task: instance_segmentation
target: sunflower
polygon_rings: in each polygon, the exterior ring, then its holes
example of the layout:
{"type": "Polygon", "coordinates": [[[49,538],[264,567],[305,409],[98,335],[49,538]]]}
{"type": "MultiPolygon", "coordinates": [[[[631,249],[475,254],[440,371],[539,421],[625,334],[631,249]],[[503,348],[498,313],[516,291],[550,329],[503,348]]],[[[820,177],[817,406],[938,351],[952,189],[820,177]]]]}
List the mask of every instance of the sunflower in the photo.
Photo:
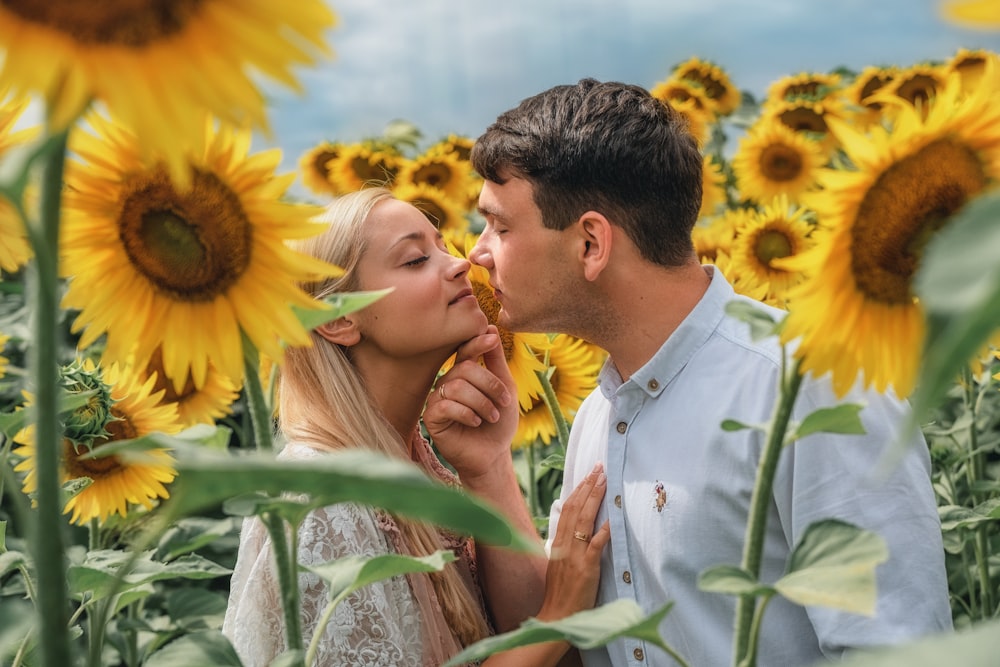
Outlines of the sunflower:
{"type": "Polygon", "coordinates": [[[815,141],[822,147],[824,154],[830,154],[837,146],[836,136],[829,132],[827,120],[831,118],[842,118],[846,116],[846,112],[836,98],[832,97],[822,102],[813,102],[802,98],[792,101],[776,102],[763,110],[758,122],[777,121],[788,128],[815,141]]]}
{"type": "Polygon", "coordinates": [[[456,203],[464,203],[467,191],[467,177],[470,167],[468,162],[462,162],[453,153],[426,153],[404,163],[397,174],[394,185],[398,187],[407,184],[430,186],[442,191],[444,195],[456,203]]]}
{"type": "Polygon", "coordinates": [[[454,134],[449,134],[447,137],[430,146],[425,152],[427,154],[445,154],[452,155],[457,158],[460,162],[468,163],[471,155],[471,151],[475,143],[473,139],[468,137],[454,134]]]}
{"type": "Polygon", "coordinates": [[[795,201],[806,191],[816,186],[818,172],[826,161],[822,148],[814,140],[793,131],[782,124],[765,121],[756,123],[741,140],[737,151],[732,160],[732,166],[738,190],[744,198],[756,201],[768,201],[779,195],[786,195],[795,201]]]}
{"type": "Polygon", "coordinates": [[[703,88],[708,99],[712,101],[713,108],[720,115],[727,115],[735,111],[741,101],[741,93],[733,84],[725,70],[715,64],[693,57],[677,65],[672,72],[672,76],[677,79],[696,82],[703,88]]]}
{"type": "Polygon", "coordinates": [[[699,111],[708,114],[715,114],[716,106],[708,96],[701,84],[696,81],[680,79],[673,77],[669,77],[655,85],[650,90],[651,96],[673,106],[677,103],[690,101],[693,107],[699,111]]]}
{"type": "MultiPolygon", "coordinates": [[[[31,258],[32,252],[27,237],[23,221],[12,203],[0,196],[0,269],[10,272],[14,272],[31,258]]],[[[0,104],[0,158],[11,149],[32,139],[37,133],[37,128],[30,128],[14,132],[14,127],[27,107],[28,100],[14,100],[0,104]]]]}
{"type": "Polygon", "coordinates": [[[777,102],[788,102],[803,99],[811,101],[821,101],[839,89],[842,83],[840,74],[834,73],[823,73],[803,72],[798,74],[783,77],[775,81],[769,86],[765,105],[777,102]]]}
{"type": "Polygon", "coordinates": [[[850,84],[843,88],[840,95],[848,107],[847,114],[854,124],[862,129],[880,121],[882,105],[876,98],[876,93],[892,82],[899,71],[893,67],[868,66],[863,69],[853,80],[850,84]]]}
{"type": "Polygon", "coordinates": [[[719,250],[713,263],[717,270],[721,271],[736,293],[743,295],[761,302],[766,302],[768,290],[767,284],[761,282],[752,274],[743,272],[728,251],[719,250]]]}
{"type": "MultiPolygon", "coordinates": [[[[570,424],[583,399],[597,386],[597,376],[604,359],[593,346],[582,340],[563,334],[558,334],[551,340],[551,348],[546,352],[547,368],[551,370],[550,383],[563,416],[570,424]]],[[[515,448],[521,447],[540,439],[546,446],[557,433],[555,421],[544,400],[540,396],[533,399],[531,407],[522,411],[513,443],[515,448]]]]}
{"type": "Polygon", "coordinates": [[[189,374],[198,389],[205,385],[210,360],[223,374],[239,383],[244,375],[241,330],[262,351],[281,359],[281,344],[308,345],[310,339],[291,307],[316,308],[317,303],[297,287],[297,283],[335,272],[335,267],[290,250],[284,240],[316,234],[323,227],[310,220],[320,209],[281,201],[295,174],[277,177],[273,173],[281,158],[276,149],[249,156],[250,135],[224,128],[214,132],[211,122],[203,126],[196,160],[191,160],[192,182],[188,190],[178,191],[161,163],[150,166],[142,162],[136,136],[96,115],[90,121],[97,135],[76,131],[71,138],[71,149],[82,161],[68,163],[64,229],[61,242],[64,274],[70,279],[63,306],[80,309],[72,330],[85,329],[79,344],[85,348],[107,332],[105,359],[124,362],[133,354],[136,366],[145,366],[157,348],[162,348],[163,367],[180,393],[189,374]]]}
{"type": "Polygon", "coordinates": [[[703,263],[714,263],[719,252],[729,252],[737,230],[744,224],[749,213],[747,209],[741,208],[727,208],[719,215],[706,221],[700,219],[692,231],[692,239],[696,252],[703,263]]]}
{"type": "MultiPolygon", "coordinates": [[[[545,370],[545,365],[538,359],[538,354],[548,350],[551,345],[547,335],[541,334],[516,333],[507,330],[498,324],[498,317],[501,307],[490,286],[488,270],[472,263],[469,273],[472,288],[481,309],[486,315],[489,323],[496,325],[499,331],[506,360],[517,386],[518,403],[523,414],[533,406],[533,401],[542,395],[542,387],[536,372],[545,370]]],[[[465,246],[470,249],[475,245],[475,238],[467,238],[465,246]]]]}
{"type": "Polygon", "coordinates": [[[398,199],[411,203],[417,208],[440,230],[455,235],[463,235],[468,229],[468,222],[462,212],[461,203],[453,199],[440,189],[426,184],[416,184],[402,182],[392,188],[392,195],[398,199]]]}
{"type": "Polygon", "coordinates": [[[893,94],[920,109],[924,109],[930,100],[934,98],[940,89],[944,87],[948,73],[944,67],[926,64],[917,64],[899,71],[890,84],[885,87],[884,92],[893,94]]]}
{"type": "Polygon", "coordinates": [[[1000,5],[994,0],[946,0],[940,6],[944,19],[970,27],[989,30],[1000,30],[1000,5]]]}
{"type": "Polygon", "coordinates": [[[876,125],[865,135],[838,120],[831,123],[856,171],[829,170],[820,175],[824,188],[809,200],[825,231],[814,249],[781,263],[785,269],[809,270],[813,277],[792,290],[793,307],[781,336],[786,341],[802,337],[796,354],[803,358],[803,369],[819,375],[831,371],[835,390],[842,396],[862,372],[864,383],[883,391],[891,385],[899,395],[908,395],[913,388],[924,338],[924,318],[911,286],[925,245],[958,209],[1000,177],[1000,112],[995,85],[981,86],[976,93],[962,97],[960,77],[953,74],[928,109],[926,117],[909,104],[899,103],[892,131],[876,125]]]}
{"type": "Polygon", "coordinates": [[[983,49],[971,50],[960,47],[949,61],[946,67],[948,72],[956,72],[961,76],[963,92],[972,92],[977,88],[982,80],[987,61],[998,59],[997,54],[983,49]]]}
{"type": "Polygon", "coordinates": [[[176,390],[173,382],[164,370],[161,350],[157,349],[143,369],[133,371],[141,382],[153,378],[153,387],[152,391],[163,396],[160,400],[162,404],[172,404],[176,406],[180,423],[185,427],[201,424],[214,424],[216,420],[229,415],[232,411],[232,405],[239,397],[239,386],[218,371],[213,364],[209,362],[205,382],[200,388],[196,387],[189,374],[181,390],[176,390]]]}
{"type": "Polygon", "coordinates": [[[810,237],[813,227],[806,219],[807,210],[790,205],[787,196],[781,195],[758,211],[750,212],[743,223],[737,230],[732,245],[731,260],[738,273],[751,283],[764,287],[764,296],[757,298],[776,306],[785,307],[788,289],[804,280],[803,271],[783,269],[775,260],[799,255],[816,244],[810,237]]]}
{"type": "Polygon", "coordinates": [[[18,0],[0,3],[0,91],[8,85],[15,94],[40,94],[45,98],[49,125],[57,131],[68,127],[93,99],[103,103],[111,114],[139,137],[143,156],[163,156],[175,178],[186,184],[185,138],[199,134],[205,110],[234,125],[250,124],[267,131],[266,101],[249,74],[258,72],[299,92],[302,88],[290,70],[292,65],[311,64],[329,51],[322,34],[337,23],[334,15],[322,0],[280,3],[263,0],[164,0],[156,3],[113,0],[97,3],[81,3],[74,0],[48,0],[43,3],[18,0]]]}
{"type": "Polygon", "coordinates": [[[726,177],[722,165],[706,155],[703,159],[703,179],[702,202],[698,217],[712,216],[719,206],[726,203],[726,177]]]}
{"type": "Polygon", "coordinates": [[[328,178],[335,190],[339,192],[351,192],[370,186],[387,186],[391,184],[400,168],[403,159],[393,150],[376,147],[368,143],[342,144],[338,155],[327,164],[328,178]]]}
{"type": "MultiPolygon", "coordinates": [[[[164,485],[174,480],[173,457],[164,449],[145,450],[141,458],[132,460],[114,455],[95,459],[80,458],[85,454],[108,443],[156,433],[176,433],[180,428],[175,405],[159,405],[159,396],[152,393],[153,379],[142,382],[121,370],[116,363],[103,370],[101,381],[110,387],[110,420],[104,424],[105,435],[94,438],[88,447],[67,438],[63,439],[60,471],[62,484],[74,479],[89,478],[93,482],[65,504],[64,513],[72,513],[70,522],[82,525],[95,518],[104,523],[112,514],[126,515],[130,504],[151,508],[157,499],[170,496],[164,485]]],[[[23,459],[14,469],[18,472],[26,472],[22,487],[25,494],[33,494],[37,488],[34,425],[21,430],[13,439],[19,446],[12,452],[23,459]]],[[[83,367],[96,370],[86,361],[83,367]]]]}
{"type": "Polygon", "coordinates": [[[299,161],[299,168],[304,185],[313,192],[320,195],[331,195],[336,196],[344,192],[334,187],[330,179],[331,162],[338,156],[342,148],[340,144],[323,141],[314,146],[303,154],[299,161]]]}

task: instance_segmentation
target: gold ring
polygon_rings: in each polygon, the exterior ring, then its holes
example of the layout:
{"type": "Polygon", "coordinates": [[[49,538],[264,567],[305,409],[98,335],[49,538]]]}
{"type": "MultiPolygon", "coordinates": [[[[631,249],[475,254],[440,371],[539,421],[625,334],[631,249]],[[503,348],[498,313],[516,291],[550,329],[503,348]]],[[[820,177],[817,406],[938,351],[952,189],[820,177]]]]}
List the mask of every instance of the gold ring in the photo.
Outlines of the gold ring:
{"type": "Polygon", "coordinates": [[[438,389],[439,394],[441,398],[441,400],[447,400],[445,394],[445,384],[442,384],[438,389]]]}
{"type": "Polygon", "coordinates": [[[573,537],[578,540],[585,542],[589,542],[589,535],[586,533],[580,531],[576,531],[573,533],[573,537]]]}

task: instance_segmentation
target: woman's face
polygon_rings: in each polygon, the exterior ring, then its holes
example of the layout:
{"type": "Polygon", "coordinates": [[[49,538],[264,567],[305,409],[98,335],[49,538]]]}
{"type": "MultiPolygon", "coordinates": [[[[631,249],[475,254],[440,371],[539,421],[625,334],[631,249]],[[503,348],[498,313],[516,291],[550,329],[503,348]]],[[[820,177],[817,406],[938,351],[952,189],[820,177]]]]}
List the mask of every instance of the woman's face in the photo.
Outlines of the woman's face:
{"type": "Polygon", "coordinates": [[[362,344],[374,345],[387,355],[399,357],[416,356],[430,351],[451,353],[459,344],[485,331],[488,322],[472,292],[468,276],[469,262],[448,252],[438,231],[419,210],[410,204],[389,198],[377,204],[364,222],[369,244],[357,267],[360,290],[373,290],[393,287],[395,291],[358,313],[356,319],[362,334],[362,344]]]}

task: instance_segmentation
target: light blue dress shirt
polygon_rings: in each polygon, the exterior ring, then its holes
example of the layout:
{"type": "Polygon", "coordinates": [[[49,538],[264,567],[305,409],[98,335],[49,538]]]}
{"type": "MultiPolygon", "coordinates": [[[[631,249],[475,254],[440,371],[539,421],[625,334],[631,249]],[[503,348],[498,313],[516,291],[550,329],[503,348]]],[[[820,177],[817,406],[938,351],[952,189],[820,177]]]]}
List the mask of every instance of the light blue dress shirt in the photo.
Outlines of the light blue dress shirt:
{"type": "MultiPolygon", "coordinates": [[[[698,590],[698,574],[716,564],[740,565],[751,494],[764,437],[758,430],[724,431],[719,426],[727,418],[750,424],[769,424],[775,405],[783,351],[775,338],[751,341],[748,325],[725,314],[724,307],[737,296],[720,271],[705,267],[713,279],[704,297],[652,358],[625,383],[610,360],[601,371],[599,388],[588,397],[575,417],[569,442],[562,497],[552,507],[549,535],[554,535],[564,498],[599,460],[604,463],[608,479],[607,493],[598,521],[610,519],[612,538],[603,556],[598,604],[628,597],[649,613],[671,600],[676,603],[659,628],[661,635],[693,667],[731,666],[735,597],[698,590]]],[[[908,417],[908,404],[890,396],[856,390],[838,402],[827,380],[807,377],[800,388],[794,419],[841,402],[863,403],[861,417],[867,435],[812,434],[784,450],[779,463],[766,530],[761,582],[772,583],[783,575],[788,555],[811,522],[836,517],[880,534],[888,544],[891,559],[877,569],[878,599],[875,617],[801,607],[776,596],[765,610],[758,664],[762,667],[797,667],[840,656],[847,648],[896,643],[951,627],[944,554],[926,444],[919,433],[889,477],[874,474],[887,447],[895,442],[908,417]]],[[[627,638],[584,654],[585,666],[674,665],[674,661],[657,646],[627,638]]]]}

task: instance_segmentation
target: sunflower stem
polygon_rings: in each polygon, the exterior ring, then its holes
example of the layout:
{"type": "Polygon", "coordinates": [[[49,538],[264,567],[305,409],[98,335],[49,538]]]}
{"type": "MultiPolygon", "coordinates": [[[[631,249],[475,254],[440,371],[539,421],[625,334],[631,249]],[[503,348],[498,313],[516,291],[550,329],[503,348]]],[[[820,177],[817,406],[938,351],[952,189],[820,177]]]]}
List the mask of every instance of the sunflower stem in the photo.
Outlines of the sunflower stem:
{"type": "Polygon", "coordinates": [[[59,367],[60,352],[58,336],[59,308],[59,280],[58,257],[61,196],[67,145],[67,131],[52,136],[51,149],[42,154],[40,217],[38,225],[25,224],[35,257],[28,274],[34,308],[33,344],[30,359],[31,376],[35,391],[34,416],[36,445],[37,519],[29,529],[37,572],[37,615],[42,663],[47,667],[64,667],[72,664],[67,623],[69,615],[66,576],[65,539],[60,482],[61,427],[58,417],[59,367]]]}
{"type": "MultiPolygon", "coordinates": [[[[976,384],[971,368],[965,366],[962,374],[963,396],[965,405],[971,417],[968,430],[969,459],[966,465],[970,494],[973,505],[979,504],[984,499],[976,491],[975,485],[978,480],[983,480],[985,475],[985,464],[983,452],[979,451],[977,426],[978,418],[977,409],[976,384]]],[[[989,560],[989,543],[986,531],[989,527],[984,523],[975,528],[974,552],[979,580],[981,611],[981,621],[991,617],[993,608],[989,560]]]]}
{"type": "Polygon", "coordinates": [[[269,451],[273,449],[273,427],[272,412],[264,393],[259,368],[259,354],[255,346],[244,333],[242,342],[244,351],[244,387],[253,430],[254,438],[258,450],[269,451]]]}
{"type": "MultiPolygon", "coordinates": [[[[757,475],[752,493],[741,567],[755,579],[759,578],[767,518],[777,466],[785,442],[786,434],[799,388],[802,382],[801,361],[797,360],[789,373],[787,366],[787,357],[783,352],[782,363],[782,373],[778,399],[758,466],[757,475]]],[[[755,665],[757,643],[751,634],[759,631],[760,623],[754,623],[757,601],[756,596],[740,596],[737,601],[734,638],[734,665],[755,665]]]]}
{"type": "MultiPolygon", "coordinates": [[[[292,531],[290,545],[283,520],[276,512],[264,512],[261,517],[271,539],[279,581],[288,649],[301,651],[303,647],[303,639],[299,611],[298,569],[296,556],[297,550],[297,531],[292,531]]],[[[300,657],[298,665],[304,665],[300,657]]]]}
{"type": "Polygon", "coordinates": [[[560,406],[553,386],[551,382],[550,375],[551,367],[547,367],[544,371],[536,371],[543,390],[543,399],[551,414],[556,426],[560,449],[560,453],[565,455],[566,448],[569,436],[569,426],[560,406]]]}
{"type": "Polygon", "coordinates": [[[532,439],[525,447],[526,452],[528,475],[527,489],[528,501],[530,515],[533,520],[539,516],[537,485],[536,462],[536,440],[532,439]]]}

